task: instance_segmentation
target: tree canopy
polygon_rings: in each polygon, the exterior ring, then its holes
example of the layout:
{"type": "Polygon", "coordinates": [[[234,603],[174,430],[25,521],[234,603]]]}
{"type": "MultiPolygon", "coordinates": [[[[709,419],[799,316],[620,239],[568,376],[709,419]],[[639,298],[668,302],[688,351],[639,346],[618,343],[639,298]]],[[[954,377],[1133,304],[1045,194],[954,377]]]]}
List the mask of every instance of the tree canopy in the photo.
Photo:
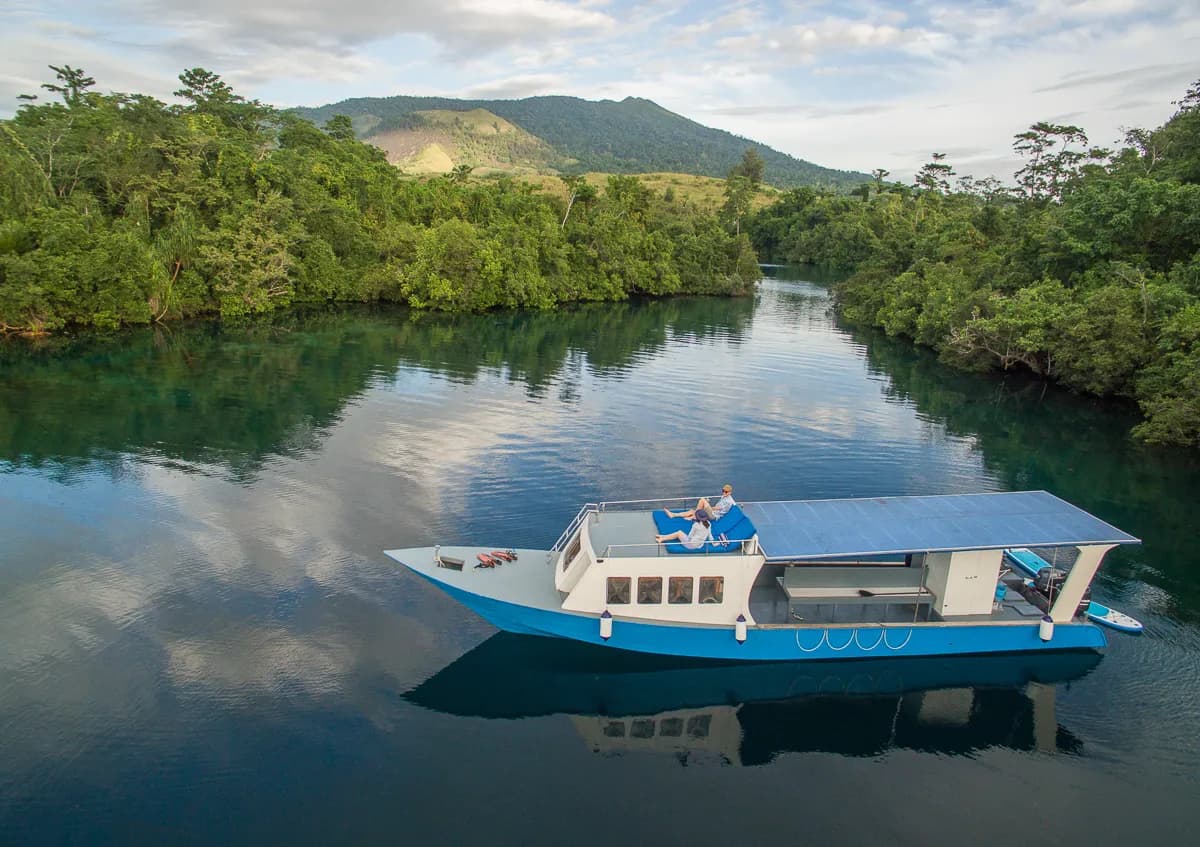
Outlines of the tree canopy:
{"type": "Polygon", "coordinates": [[[262,314],[295,303],[397,301],[414,307],[452,311],[526,307],[547,308],[568,301],[613,300],[640,294],[744,293],[758,280],[756,258],[747,238],[726,231],[717,218],[652,194],[634,177],[614,177],[603,192],[578,187],[567,197],[508,180],[476,180],[465,166],[448,176],[417,181],[390,167],[381,151],[356,140],[348,116],[331,116],[323,130],[298,117],[240,96],[214,72],[195,67],[180,74],[179,105],[168,105],[144,95],[94,93],[94,81],[77,68],[62,66],[48,87],[62,102],[26,102],[11,120],[0,121],[0,332],[48,332],[74,326],[113,327],[212,313],[228,316],[262,314]]]}

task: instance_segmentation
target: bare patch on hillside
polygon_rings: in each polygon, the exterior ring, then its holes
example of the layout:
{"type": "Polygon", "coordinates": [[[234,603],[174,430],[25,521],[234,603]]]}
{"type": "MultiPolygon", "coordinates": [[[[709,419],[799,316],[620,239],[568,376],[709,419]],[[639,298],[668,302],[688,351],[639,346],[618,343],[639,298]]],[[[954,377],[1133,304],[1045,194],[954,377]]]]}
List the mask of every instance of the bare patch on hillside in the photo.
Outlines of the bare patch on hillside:
{"type": "Polygon", "coordinates": [[[462,112],[439,110],[412,113],[412,127],[386,130],[363,139],[385,151],[388,161],[411,173],[445,173],[457,165],[467,165],[485,172],[523,174],[553,171],[560,158],[549,145],[515,125],[482,108],[462,112]],[[427,154],[434,147],[440,155],[427,154]]]}
{"type": "Polygon", "coordinates": [[[409,159],[404,169],[416,174],[447,173],[453,169],[455,162],[440,145],[433,143],[423,149],[415,156],[409,159]]]}

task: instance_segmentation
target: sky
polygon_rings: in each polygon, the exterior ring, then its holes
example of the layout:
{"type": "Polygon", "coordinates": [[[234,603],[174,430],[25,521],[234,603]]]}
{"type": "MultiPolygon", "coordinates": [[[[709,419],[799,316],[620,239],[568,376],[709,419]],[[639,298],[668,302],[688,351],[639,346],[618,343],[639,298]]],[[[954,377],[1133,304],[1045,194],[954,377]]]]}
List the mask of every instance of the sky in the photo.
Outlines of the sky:
{"type": "Polygon", "coordinates": [[[1113,147],[1128,127],[1157,127],[1175,111],[1173,105],[1200,76],[1200,0],[1019,0],[974,2],[854,0],[834,2],[694,2],[687,0],[230,0],[99,0],[86,4],[56,0],[0,0],[0,117],[12,114],[21,95],[54,77],[47,64],[71,64],[97,79],[97,90],[148,93],[169,101],[182,69],[201,66],[220,74],[238,93],[279,106],[320,105],[355,96],[424,95],[494,99],[561,93],[591,99],[646,98],[704,125],[718,127],[824,166],[863,171],[885,167],[894,179],[908,179],[937,150],[961,174],[1007,178],[1020,166],[1011,148],[1013,136],[1039,120],[1082,126],[1093,144],[1113,147]]]}

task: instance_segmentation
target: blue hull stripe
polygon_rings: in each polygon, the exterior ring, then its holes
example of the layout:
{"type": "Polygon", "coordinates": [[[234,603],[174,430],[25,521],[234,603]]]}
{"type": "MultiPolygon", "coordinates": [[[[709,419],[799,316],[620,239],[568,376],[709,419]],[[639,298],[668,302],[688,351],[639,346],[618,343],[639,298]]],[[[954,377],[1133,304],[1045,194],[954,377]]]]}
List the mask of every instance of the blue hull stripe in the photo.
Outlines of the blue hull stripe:
{"type": "Polygon", "coordinates": [[[733,627],[676,626],[614,619],[611,639],[601,640],[599,617],[520,606],[471,593],[425,578],[498,628],[515,633],[564,638],[638,652],[723,660],[782,661],[956,655],[1105,648],[1107,641],[1100,627],[1086,622],[1056,623],[1051,641],[1041,641],[1036,620],[1028,625],[927,625],[910,627],[902,625],[821,628],[775,627],[761,629],[750,626],[745,644],[735,641],[733,627]]]}

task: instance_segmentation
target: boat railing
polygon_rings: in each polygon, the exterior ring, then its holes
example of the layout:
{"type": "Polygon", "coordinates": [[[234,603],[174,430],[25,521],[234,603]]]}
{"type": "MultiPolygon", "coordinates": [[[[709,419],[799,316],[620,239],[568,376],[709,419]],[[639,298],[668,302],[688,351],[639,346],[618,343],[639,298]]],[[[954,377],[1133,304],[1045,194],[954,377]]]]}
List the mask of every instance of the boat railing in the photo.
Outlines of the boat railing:
{"type": "Polygon", "coordinates": [[[551,548],[551,553],[562,552],[588,515],[594,512],[642,510],[655,505],[664,507],[670,504],[697,502],[699,497],[679,497],[659,498],[640,500],[610,501],[584,504],[575,517],[564,530],[551,548]]]}
{"type": "Polygon", "coordinates": [[[562,533],[551,548],[551,553],[558,553],[565,549],[568,542],[586,519],[588,515],[599,510],[603,504],[591,503],[586,503],[562,533]]]}
{"type": "MultiPolygon", "coordinates": [[[[628,511],[643,510],[657,506],[665,507],[671,504],[695,504],[701,498],[697,496],[678,496],[672,497],[637,500],[607,501],[597,504],[597,510],[601,512],[608,511],[628,511]]],[[[716,497],[709,495],[715,501],[716,497]]]]}
{"type": "MultiPolygon", "coordinates": [[[[704,546],[703,555],[735,555],[739,554],[732,550],[719,550],[713,549],[718,545],[724,547],[735,542],[739,544],[741,556],[754,552],[757,536],[747,539],[740,539],[732,541],[723,541],[719,539],[710,539],[700,543],[704,546]]],[[[647,549],[653,549],[657,555],[658,548],[663,547],[665,543],[659,542],[639,542],[626,544],[610,544],[605,547],[601,558],[607,558],[612,556],[614,551],[635,551],[647,549]]]]}
{"type": "MultiPolygon", "coordinates": [[[[562,553],[590,514],[611,511],[637,511],[661,507],[665,508],[674,504],[694,504],[700,498],[696,496],[678,496],[674,497],[637,500],[609,501],[594,503],[585,503],[573,519],[550,548],[549,560],[555,560],[555,554],[562,553]]],[[[639,545],[610,545],[610,547],[656,547],[656,543],[646,543],[639,545]]],[[[726,543],[716,541],[705,543],[726,543]]]]}

